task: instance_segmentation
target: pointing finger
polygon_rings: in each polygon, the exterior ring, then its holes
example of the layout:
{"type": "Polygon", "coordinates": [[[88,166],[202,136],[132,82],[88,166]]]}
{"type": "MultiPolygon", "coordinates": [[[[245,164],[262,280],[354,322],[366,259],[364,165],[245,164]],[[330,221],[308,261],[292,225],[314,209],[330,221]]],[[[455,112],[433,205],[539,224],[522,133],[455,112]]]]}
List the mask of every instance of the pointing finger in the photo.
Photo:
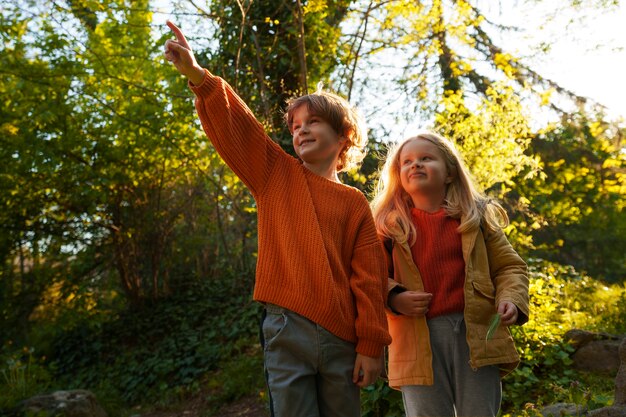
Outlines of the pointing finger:
{"type": "Polygon", "coordinates": [[[189,45],[182,31],[172,22],[168,20],[166,23],[167,25],[172,31],[176,37],[178,42],[184,47],[188,49],[190,49],[189,45]]]}

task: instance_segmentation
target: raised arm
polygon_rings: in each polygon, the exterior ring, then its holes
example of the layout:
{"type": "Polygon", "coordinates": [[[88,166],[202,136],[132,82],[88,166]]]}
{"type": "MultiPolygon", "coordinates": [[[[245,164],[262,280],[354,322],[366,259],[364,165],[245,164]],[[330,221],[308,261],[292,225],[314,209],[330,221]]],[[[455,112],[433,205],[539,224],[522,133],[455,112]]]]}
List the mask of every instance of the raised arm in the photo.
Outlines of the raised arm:
{"type": "Polygon", "coordinates": [[[252,112],[225,80],[212,74],[198,64],[190,46],[181,30],[169,20],[167,24],[174,34],[176,39],[167,40],[165,46],[165,58],[173,64],[177,70],[188,78],[190,87],[196,96],[195,105],[204,131],[216,150],[224,161],[244,183],[255,196],[263,192],[273,165],[279,155],[283,157],[287,156],[276,143],[269,138],[261,125],[252,112]]]}
{"type": "Polygon", "coordinates": [[[190,46],[181,30],[171,21],[167,21],[167,26],[171,29],[177,40],[167,40],[165,44],[165,56],[167,60],[173,64],[180,73],[188,78],[192,84],[199,85],[202,81],[205,75],[205,71],[197,62],[190,46]]]}

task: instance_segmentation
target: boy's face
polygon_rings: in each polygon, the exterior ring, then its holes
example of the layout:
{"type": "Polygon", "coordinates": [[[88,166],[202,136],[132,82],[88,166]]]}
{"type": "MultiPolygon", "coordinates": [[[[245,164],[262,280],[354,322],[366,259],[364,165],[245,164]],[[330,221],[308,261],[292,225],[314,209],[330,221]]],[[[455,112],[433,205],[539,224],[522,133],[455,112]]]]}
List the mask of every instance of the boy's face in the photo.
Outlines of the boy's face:
{"type": "Polygon", "coordinates": [[[319,116],[310,113],[309,108],[305,105],[301,105],[293,111],[293,121],[292,125],[293,145],[295,152],[306,165],[319,166],[324,166],[330,162],[334,168],[338,156],[345,144],[347,140],[334,130],[329,123],[319,116]]]}

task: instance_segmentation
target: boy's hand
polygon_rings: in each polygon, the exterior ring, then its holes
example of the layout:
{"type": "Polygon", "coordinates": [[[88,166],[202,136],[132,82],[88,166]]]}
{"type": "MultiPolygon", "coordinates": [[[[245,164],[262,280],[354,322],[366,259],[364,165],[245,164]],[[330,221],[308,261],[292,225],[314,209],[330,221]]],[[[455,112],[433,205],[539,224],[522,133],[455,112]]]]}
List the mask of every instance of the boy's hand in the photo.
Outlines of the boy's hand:
{"type": "Polygon", "coordinates": [[[165,57],[168,61],[172,62],[178,71],[185,76],[195,85],[199,85],[203,80],[205,73],[204,69],[197,64],[196,60],[191,48],[182,32],[175,24],[168,20],[165,24],[171,29],[177,40],[167,40],[165,44],[165,57]]]}
{"type": "Polygon", "coordinates": [[[512,325],[516,323],[519,315],[518,310],[515,304],[509,301],[503,301],[499,303],[497,311],[501,316],[501,324],[507,326],[512,325]]]}
{"type": "Polygon", "coordinates": [[[353,374],[353,382],[357,385],[362,388],[367,386],[373,384],[380,375],[382,371],[383,362],[380,357],[376,358],[371,357],[357,353],[353,374]]]}
{"type": "Polygon", "coordinates": [[[397,312],[407,316],[417,317],[425,315],[427,313],[429,304],[432,298],[432,294],[423,292],[408,291],[390,295],[389,303],[390,307],[397,312]]]}

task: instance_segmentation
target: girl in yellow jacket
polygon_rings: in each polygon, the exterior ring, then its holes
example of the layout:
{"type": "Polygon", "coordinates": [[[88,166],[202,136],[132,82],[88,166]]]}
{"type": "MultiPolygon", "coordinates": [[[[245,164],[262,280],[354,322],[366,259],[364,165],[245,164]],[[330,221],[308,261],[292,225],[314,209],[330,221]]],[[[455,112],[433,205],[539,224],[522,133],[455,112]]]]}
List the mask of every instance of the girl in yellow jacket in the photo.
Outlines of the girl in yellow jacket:
{"type": "Polygon", "coordinates": [[[520,360],[507,326],[526,323],[529,313],[527,266],[511,246],[501,228],[508,223],[507,214],[501,206],[478,191],[452,142],[432,132],[425,132],[403,141],[390,150],[383,168],[372,207],[378,232],[388,249],[390,274],[387,318],[393,341],[389,347],[389,382],[391,387],[401,390],[407,417],[497,416],[501,401],[501,377],[515,368],[520,360]]]}

